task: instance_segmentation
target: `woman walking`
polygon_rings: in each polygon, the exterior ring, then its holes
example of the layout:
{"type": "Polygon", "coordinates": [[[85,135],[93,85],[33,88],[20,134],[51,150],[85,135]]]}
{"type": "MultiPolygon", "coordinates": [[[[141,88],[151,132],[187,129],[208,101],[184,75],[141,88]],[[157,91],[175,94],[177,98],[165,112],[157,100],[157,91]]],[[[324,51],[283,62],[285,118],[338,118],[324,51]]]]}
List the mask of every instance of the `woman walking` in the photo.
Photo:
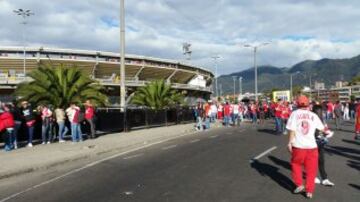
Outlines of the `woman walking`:
{"type": "Polygon", "coordinates": [[[33,138],[34,126],[36,121],[35,117],[33,113],[33,110],[31,106],[27,101],[23,101],[21,104],[22,108],[21,107],[21,111],[26,123],[26,126],[28,134],[28,142],[27,147],[33,147],[32,142],[33,138]]]}

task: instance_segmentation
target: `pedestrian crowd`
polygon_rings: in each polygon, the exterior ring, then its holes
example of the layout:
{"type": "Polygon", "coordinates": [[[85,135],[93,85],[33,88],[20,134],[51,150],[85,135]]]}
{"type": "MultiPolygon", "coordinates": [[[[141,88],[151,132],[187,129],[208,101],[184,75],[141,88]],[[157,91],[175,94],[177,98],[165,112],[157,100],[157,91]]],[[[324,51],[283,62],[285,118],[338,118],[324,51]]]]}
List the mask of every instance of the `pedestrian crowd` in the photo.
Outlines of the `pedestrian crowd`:
{"type": "Polygon", "coordinates": [[[201,130],[210,128],[210,124],[217,120],[221,122],[225,127],[234,126],[239,126],[241,122],[248,121],[254,124],[258,124],[263,125],[265,120],[268,119],[274,118],[276,125],[276,130],[279,134],[285,132],[285,127],[286,121],[289,117],[291,112],[294,106],[287,102],[279,100],[279,102],[260,101],[238,102],[237,101],[233,102],[225,101],[227,102],[217,102],[210,100],[205,103],[199,102],[197,106],[194,110],[195,118],[197,122],[196,129],[201,130]]]}
{"type": "Polygon", "coordinates": [[[335,185],[328,177],[325,167],[325,148],[334,132],[329,129],[328,125],[331,121],[335,123],[335,129],[340,130],[343,121],[347,121],[354,120],[355,130],[354,140],[360,139],[360,106],[356,101],[343,103],[339,101],[334,102],[330,101],[323,102],[315,101],[311,102],[306,96],[301,95],[292,102],[285,101],[280,99],[275,102],[261,101],[257,102],[253,101],[246,102],[219,102],[209,101],[205,103],[199,102],[194,111],[197,122],[195,126],[197,130],[205,130],[210,128],[210,124],[217,121],[226,127],[233,126],[238,126],[245,120],[254,124],[264,124],[264,119],[274,119],[275,126],[274,129],[277,135],[288,135],[289,139],[287,148],[291,154],[291,162],[292,178],[295,185],[294,193],[305,193],[305,197],[312,198],[315,188],[315,184],[319,184],[330,187],[335,185]],[[303,177],[305,177],[305,183],[303,183],[303,177]],[[316,175],[319,170],[319,176],[316,175]]]}
{"type": "Polygon", "coordinates": [[[96,138],[95,125],[95,109],[90,100],[88,100],[80,106],[72,102],[66,109],[58,107],[54,108],[51,106],[45,105],[41,105],[34,107],[27,101],[21,101],[18,106],[14,103],[0,103],[0,132],[4,141],[4,150],[9,151],[18,148],[19,144],[18,139],[20,135],[27,138],[27,147],[33,147],[33,141],[34,133],[36,131],[36,126],[41,126],[41,133],[41,144],[50,144],[57,139],[59,143],[65,143],[65,135],[70,131],[72,143],[83,141],[83,135],[82,126],[86,124],[90,130],[87,136],[90,138],[96,138]]]}

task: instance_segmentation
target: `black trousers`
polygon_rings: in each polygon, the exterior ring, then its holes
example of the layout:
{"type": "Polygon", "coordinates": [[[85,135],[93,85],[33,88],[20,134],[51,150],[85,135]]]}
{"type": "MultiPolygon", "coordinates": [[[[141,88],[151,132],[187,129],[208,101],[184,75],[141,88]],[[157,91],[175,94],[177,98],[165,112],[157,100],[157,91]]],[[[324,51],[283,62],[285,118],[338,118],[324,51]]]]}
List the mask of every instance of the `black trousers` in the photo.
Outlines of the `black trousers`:
{"type": "Polygon", "coordinates": [[[327,179],[327,174],[325,170],[325,161],[324,146],[326,145],[319,143],[318,144],[318,164],[320,176],[322,180],[327,179]]]}

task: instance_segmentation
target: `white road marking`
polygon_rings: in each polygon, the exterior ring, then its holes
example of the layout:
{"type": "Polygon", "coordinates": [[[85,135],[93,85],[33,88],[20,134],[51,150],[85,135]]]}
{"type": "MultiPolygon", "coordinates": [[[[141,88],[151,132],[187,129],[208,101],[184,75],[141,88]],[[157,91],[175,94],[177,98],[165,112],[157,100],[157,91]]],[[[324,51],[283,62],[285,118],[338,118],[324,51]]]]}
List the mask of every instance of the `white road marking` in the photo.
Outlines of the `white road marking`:
{"type": "Polygon", "coordinates": [[[137,154],[129,156],[122,158],[125,160],[134,158],[145,155],[142,153],[138,154],[137,154]]]}
{"type": "Polygon", "coordinates": [[[174,139],[178,139],[178,138],[190,135],[197,133],[196,131],[194,132],[185,134],[174,137],[159,141],[149,144],[132,149],[104,158],[100,160],[95,161],[84,166],[73,170],[66,173],[57,177],[51,179],[38,184],[28,188],[24,190],[13,194],[7,197],[0,200],[0,202],[4,202],[14,198],[20,195],[33,190],[40,187],[51,183],[78,172],[82,171],[83,170],[94,166],[101,163],[118,157],[139,150],[150,147],[154,145],[155,145],[170,141],[174,139]]]}
{"type": "Polygon", "coordinates": [[[195,140],[191,140],[190,143],[200,142],[199,141],[201,140],[199,139],[193,139],[195,140]]]}
{"type": "Polygon", "coordinates": [[[219,136],[217,135],[213,135],[213,136],[208,137],[210,138],[215,138],[219,136]]]}
{"type": "Polygon", "coordinates": [[[278,148],[275,146],[274,146],[272,147],[258,155],[250,160],[250,163],[253,163],[254,161],[259,159],[272,151],[278,148]]]}
{"type": "Polygon", "coordinates": [[[163,147],[162,150],[167,150],[177,147],[177,145],[169,145],[171,146],[163,147]]]}

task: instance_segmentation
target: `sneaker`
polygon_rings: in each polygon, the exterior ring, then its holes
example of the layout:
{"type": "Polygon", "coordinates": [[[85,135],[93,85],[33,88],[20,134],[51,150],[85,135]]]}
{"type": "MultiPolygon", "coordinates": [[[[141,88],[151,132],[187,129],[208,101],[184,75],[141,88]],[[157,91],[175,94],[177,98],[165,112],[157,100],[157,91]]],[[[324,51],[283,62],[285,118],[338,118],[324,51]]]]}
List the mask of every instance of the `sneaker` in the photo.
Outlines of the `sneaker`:
{"type": "Polygon", "coordinates": [[[303,185],[299,186],[293,191],[294,194],[298,194],[303,192],[305,189],[303,185]]]}
{"type": "Polygon", "coordinates": [[[315,180],[316,185],[317,184],[321,184],[321,183],[320,179],[316,177],[315,180]]]}
{"type": "Polygon", "coordinates": [[[40,143],[43,145],[44,145],[47,143],[45,142],[40,143]]]}
{"type": "Polygon", "coordinates": [[[67,141],[63,140],[59,140],[59,143],[65,143],[67,141]]]}
{"type": "Polygon", "coordinates": [[[50,140],[49,142],[48,140],[47,144],[51,144],[50,140]]]}
{"type": "Polygon", "coordinates": [[[334,186],[334,183],[333,183],[327,179],[326,179],[322,181],[322,185],[329,186],[334,186]]]}
{"type": "Polygon", "coordinates": [[[29,148],[33,147],[32,143],[28,143],[27,146],[27,147],[31,147],[29,148]]]}
{"type": "Polygon", "coordinates": [[[306,198],[310,198],[309,199],[313,198],[313,194],[308,192],[306,194],[306,198]]]}
{"type": "Polygon", "coordinates": [[[18,147],[17,144],[14,144],[14,148],[15,150],[19,148],[18,147]]]}

